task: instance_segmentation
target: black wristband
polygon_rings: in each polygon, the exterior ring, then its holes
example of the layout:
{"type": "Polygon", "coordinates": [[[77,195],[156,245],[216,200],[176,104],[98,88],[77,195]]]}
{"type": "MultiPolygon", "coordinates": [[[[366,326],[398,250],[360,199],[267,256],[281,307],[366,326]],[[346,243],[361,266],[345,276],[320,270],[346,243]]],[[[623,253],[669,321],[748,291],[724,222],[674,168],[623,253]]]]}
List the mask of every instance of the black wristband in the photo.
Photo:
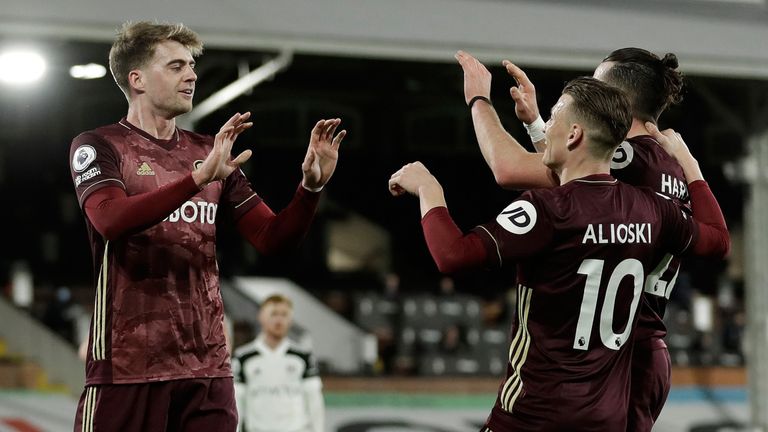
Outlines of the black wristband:
{"type": "Polygon", "coordinates": [[[488,105],[492,106],[492,104],[489,98],[483,96],[477,95],[479,96],[475,96],[469,101],[468,106],[471,109],[475,102],[479,100],[485,101],[488,105]]]}

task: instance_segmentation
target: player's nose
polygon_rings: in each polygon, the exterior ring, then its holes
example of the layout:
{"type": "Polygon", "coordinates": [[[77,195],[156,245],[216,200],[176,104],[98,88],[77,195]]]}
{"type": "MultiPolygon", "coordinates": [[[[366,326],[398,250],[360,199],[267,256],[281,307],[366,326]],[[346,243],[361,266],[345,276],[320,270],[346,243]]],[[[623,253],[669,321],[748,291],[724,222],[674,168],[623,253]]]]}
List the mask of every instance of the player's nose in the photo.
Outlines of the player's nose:
{"type": "Polygon", "coordinates": [[[186,78],[185,76],[185,81],[191,82],[195,82],[197,79],[197,75],[193,68],[189,68],[188,71],[186,78]]]}

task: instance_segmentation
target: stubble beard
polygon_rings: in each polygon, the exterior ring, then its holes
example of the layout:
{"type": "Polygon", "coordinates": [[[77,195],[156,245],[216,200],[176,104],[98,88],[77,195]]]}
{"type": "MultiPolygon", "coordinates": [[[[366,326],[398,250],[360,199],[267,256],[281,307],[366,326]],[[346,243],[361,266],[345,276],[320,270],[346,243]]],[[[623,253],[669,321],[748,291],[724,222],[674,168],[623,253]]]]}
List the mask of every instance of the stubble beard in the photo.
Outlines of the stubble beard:
{"type": "Polygon", "coordinates": [[[180,115],[188,113],[192,110],[193,105],[191,100],[188,101],[177,95],[175,97],[169,98],[164,101],[162,108],[167,114],[169,118],[174,118],[180,115]]]}
{"type": "Polygon", "coordinates": [[[175,117],[189,112],[192,110],[193,106],[191,101],[187,102],[188,101],[179,101],[172,105],[170,113],[175,117]]]}

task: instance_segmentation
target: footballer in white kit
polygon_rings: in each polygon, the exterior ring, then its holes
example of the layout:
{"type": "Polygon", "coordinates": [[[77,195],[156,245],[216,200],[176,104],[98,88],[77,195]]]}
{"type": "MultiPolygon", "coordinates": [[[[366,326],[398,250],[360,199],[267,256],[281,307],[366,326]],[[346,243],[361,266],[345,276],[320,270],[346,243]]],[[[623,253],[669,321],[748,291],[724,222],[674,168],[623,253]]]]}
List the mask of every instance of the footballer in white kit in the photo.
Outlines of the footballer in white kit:
{"type": "Polygon", "coordinates": [[[259,315],[262,331],[255,340],[236,349],[232,361],[240,428],[244,432],[323,432],[325,428],[324,403],[322,393],[322,385],[315,360],[311,353],[297,347],[295,343],[286,337],[292,321],[292,304],[289,298],[278,295],[269,296],[262,304],[259,315]]]}

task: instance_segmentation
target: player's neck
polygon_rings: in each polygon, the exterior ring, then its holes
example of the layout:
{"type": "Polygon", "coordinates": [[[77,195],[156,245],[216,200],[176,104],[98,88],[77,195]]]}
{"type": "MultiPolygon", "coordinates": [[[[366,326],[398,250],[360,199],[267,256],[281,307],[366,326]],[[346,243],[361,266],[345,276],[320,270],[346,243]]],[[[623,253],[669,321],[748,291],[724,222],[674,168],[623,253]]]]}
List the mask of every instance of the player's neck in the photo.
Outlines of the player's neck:
{"type": "Polygon", "coordinates": [[[151,111],[147,109],[142,109],[141,102],[134,102],[129,105],[129,109],[126,118],[130,123],[158,139],[166,140],[173,138],[176,129],[175,118],[169,119],[157,113],[151,111]]]}
{"type": "Polygon", "coordinates": [[[565,184],[573,180],[597,174],[610,174],[610,161],[600,161],[589,158],[585,158],[564,165],[558,174],[560,179],[560,184],[565,184]]]}
{"type": "Polygon", "coordinates": [[[274,350],[275,349],[283,342],[284,338],[273,335],[271,335],[265,332],[264,334],[263,332],[263,340],[266,346],[267,345],[270,349],[274,350]]]}
{"type": "Polygon", "coordinates": [[[626,138],[631,138],[637,136],[646,135],[650,135],[649,131],[645,126],[645,122],[642,120],[633,117],[631,126],[629,131],[627,134],[626,138]]]}

